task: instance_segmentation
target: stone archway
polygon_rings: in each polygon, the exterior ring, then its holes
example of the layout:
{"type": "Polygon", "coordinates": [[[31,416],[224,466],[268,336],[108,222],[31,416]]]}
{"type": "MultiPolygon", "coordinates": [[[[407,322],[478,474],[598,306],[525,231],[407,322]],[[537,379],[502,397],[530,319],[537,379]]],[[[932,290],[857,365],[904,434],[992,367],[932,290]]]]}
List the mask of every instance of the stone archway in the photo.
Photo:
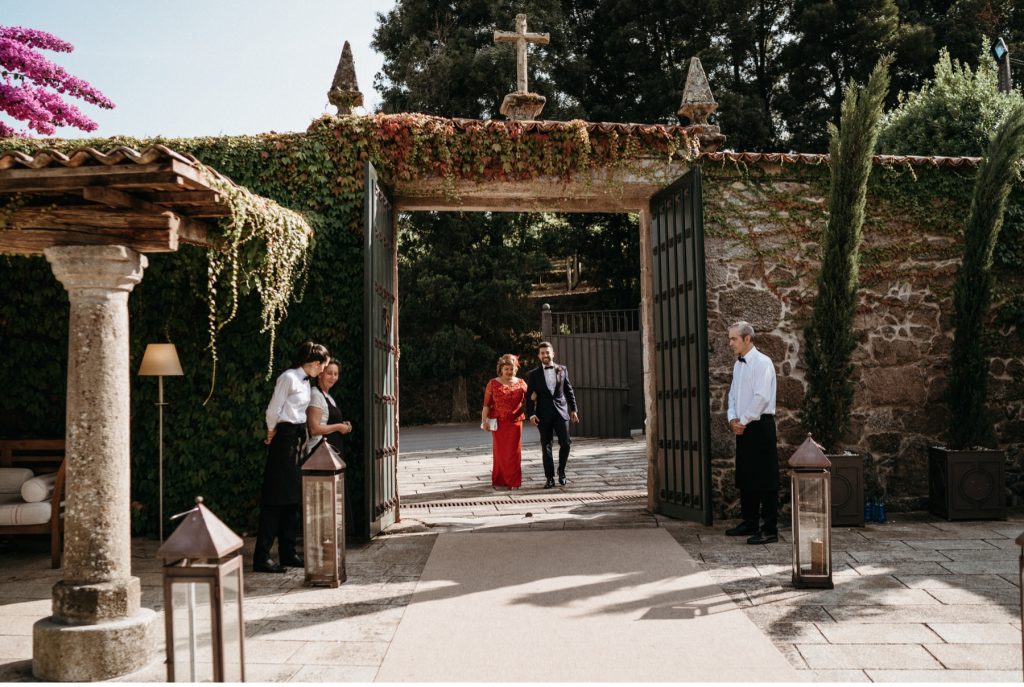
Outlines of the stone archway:
{"type": "MultiPolygon", "coordinates": [[[[640,221],[640,244],[641,317],[644,323],[643,347],[645,408],[648,426],[647,459],[647,509],[653,513],[658,507],[659,482],[658,471],[658,390],[653,281],[654,268],[653,259],[651,201],[654,196],[691,170],[689,164],[659,160],[643,160],[638,171],[603,169],[572,180],[542,178],[523,181],[470,182],[456,181],[453,189],[451,179],[428,178],[399,182],[391,189],[395,212],[435,211],[522,212],[532,213],[561,212],[638,214],[640,221]]],[[[607,124],[591,124],[592,127],[647,128],[664,128],[651,125],[607,124]]],[[[367,455],[371,455],[376,447],[367,447],[367,455]]]]}

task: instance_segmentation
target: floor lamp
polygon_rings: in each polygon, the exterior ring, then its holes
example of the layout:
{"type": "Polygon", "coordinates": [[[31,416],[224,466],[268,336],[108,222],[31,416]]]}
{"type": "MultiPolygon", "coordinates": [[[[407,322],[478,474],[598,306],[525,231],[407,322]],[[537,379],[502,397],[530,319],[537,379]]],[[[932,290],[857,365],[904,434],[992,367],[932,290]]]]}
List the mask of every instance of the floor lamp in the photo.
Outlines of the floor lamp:
{"type": "Polygon", "coordinates": [[[163,530],[164,526],[163,509],[163,409],[165,405],[163,391],[163,376],[179,376],[183,374],[174,344],[148,344],[144,354],[138,374],[142,376],[158,376],[158,400],[157,404],[159,411],[159,531],[160,542],[163,542],[163,530]]]}

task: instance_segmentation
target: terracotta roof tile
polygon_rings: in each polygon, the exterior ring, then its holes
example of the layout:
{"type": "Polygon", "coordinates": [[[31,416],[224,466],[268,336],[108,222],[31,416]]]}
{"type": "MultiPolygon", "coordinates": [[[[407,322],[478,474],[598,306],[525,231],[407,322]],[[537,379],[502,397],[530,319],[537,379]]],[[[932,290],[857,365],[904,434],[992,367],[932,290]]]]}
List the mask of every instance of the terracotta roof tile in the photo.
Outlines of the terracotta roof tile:
{"type": "Polygon", "coordinates": [[[77,168],[91,166],[110,166],[124,164],[134,164],[141,165],[172,160],[186,164],[200,173],[214,176],[236,186],[229,178],[209,167],[205,167],[192,155],[175,151],[162,144],[155,144],[144,149],[140,152],[128,146],[116,146],[105,152],[93,147],[81,147],[67,153],[51,148],[41,149],[32,154],[17,150],[0,151],[0,170],[20,168],[37,170],[52,167],[77,168]]]}
{"type": "MultiPolygon", "coordinates": [[[[713,161],[729,161],[749,163],[765,162],[779,164],[789,164],[796,163],[816,165],[829,163],[829,154],[789,153],[763,153],[723,151],[702,154],[700,158],[713,161]]],[[[874,164],[884,166],[908,165],[959,168],[977,168],[983,158],[977,157],[961,157],[900,155],[874,155],[873,160],[874,164]]]]}

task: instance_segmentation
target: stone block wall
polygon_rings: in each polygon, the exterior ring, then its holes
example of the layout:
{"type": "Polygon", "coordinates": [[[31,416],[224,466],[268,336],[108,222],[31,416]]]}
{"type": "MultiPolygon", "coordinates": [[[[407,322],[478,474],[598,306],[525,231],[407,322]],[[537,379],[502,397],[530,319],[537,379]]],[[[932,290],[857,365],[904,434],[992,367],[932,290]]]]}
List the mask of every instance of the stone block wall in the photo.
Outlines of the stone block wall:
{"type": "MultiPolygon", "coordinates": [[[[890,510],[924,508],[927,500],[927,446],[943,443],[950,418],[943,402],[952,336],[952,283],[959,264],[962,228],[968,212],[974,168],[876,166],[867,205],[860,273],[860,297],[854,324],[859,344],[854,354],[854,408],[846,444],[865,456],[866,495],[884,495],[890,510]]],[[[775,361],[778,375],[778,425],[783,473],[786,460],[805,436],[798,417],[805,389],[803,330],[810,320],[820,262],[820,241],[827,219],[828,171],[827,164],[726,163],[703,165],[711,395],[713,476],[716,518],[738,515],[738,495],[733,484],[733,438],[726,423],[727,397],[734,359],[726,343],[729,323],[746,318],[757,331],[755,344],[775,361]]],[[[1024,501],[1020,448],[1024,441],[1024,353],[1020,332],[997,330],[993,324],[988,344],[992,357],[989,397],[994,435],[1000,447],[1007,449],[1008,505],[1024,501]]],[[[994,312],[1000,299],[1021,288],[1021,275],[999,275],[994,312]]]]}

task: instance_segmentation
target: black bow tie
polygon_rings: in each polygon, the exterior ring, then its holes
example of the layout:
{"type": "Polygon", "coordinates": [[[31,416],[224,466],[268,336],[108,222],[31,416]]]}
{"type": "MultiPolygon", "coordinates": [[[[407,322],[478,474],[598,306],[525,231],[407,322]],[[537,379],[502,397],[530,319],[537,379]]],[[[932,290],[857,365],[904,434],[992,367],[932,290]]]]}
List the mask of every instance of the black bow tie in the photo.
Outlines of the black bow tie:
{"type": "Polygon", "coordinates": [[[305,377],[305,381],[310,382],[311,382],[317,378],[315,377],[306,375],[308,376],[305,377]]]}
{"type": "Polygon", "coordinates": [[[554,369],[554,366],[544,366],[544,368],[545,370],[550,369],[554,369]]]}
{"type": "Polygon", "coordinates": [[[741,356],[740,356],[736,359],[741,363],[745,363],[747,362],[745,358],[741,356]]]}

